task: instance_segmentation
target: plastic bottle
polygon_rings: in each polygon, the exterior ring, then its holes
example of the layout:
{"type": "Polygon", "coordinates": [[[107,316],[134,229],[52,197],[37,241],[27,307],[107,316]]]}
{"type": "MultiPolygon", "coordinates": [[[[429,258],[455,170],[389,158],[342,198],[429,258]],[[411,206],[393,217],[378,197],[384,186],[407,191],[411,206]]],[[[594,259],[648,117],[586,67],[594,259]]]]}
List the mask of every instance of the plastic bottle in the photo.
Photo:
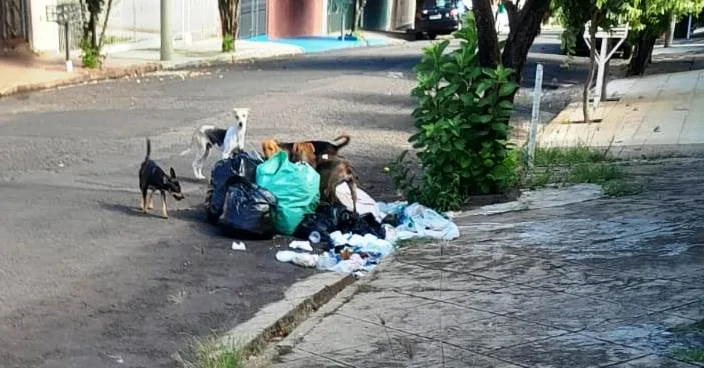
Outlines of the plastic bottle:
{"type": "Polygon", "coordinates": [[[316,244],[320,242],[321,241],[321,237],[320,233],[316,231],[312,231],[309,235],[309,238],[308,238],[311,243],[316,244]]]}

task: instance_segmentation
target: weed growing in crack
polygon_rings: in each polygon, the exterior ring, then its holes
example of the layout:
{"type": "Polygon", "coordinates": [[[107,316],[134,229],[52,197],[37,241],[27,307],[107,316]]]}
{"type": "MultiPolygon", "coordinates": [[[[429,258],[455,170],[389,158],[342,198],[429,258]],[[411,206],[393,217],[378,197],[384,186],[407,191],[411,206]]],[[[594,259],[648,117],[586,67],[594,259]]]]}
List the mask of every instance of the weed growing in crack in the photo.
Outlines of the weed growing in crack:
{"type": "Polygon", "coordinates": [[[243,358],[243,350],[239,344],[230,342],[223,344],[221,338],[215,335],[212,335],[204,339],[197,339],[191,348],[186,352],[187,358],[183,360],[183,365],[187,368],[240,368],[244,367],[243,358]]]}
{"type": "Polygon", "coordinates": [[[704,319],[703,319],[691,324],[683,324],[675,326],[667,330],[670,332],[693,332],[704,331],[704,319]]]}
{"type": "Polygon", "coordinates": [[[601,150],[580,145],[575,147],[536,147],[534,162],[535,166],[531,173],[524,178],[524,186],[531,189],[541,188],[551,184],[567,184],[590,183],[600,185],[608,196],[615,197],[638,194],[644,190],[644,184],[626,180],[626,173],[622,167],[616,164],[610,154],[610,148],[601,150]]]}
{"type": "Polygon", "coordinates": [[[704,350],[700,349],[680,349],[673,352],[673,356],[684,361],[694,363],[704,363],[704,350]]]}
{"type": "Polygon", "coordinates": [[[566,165],[571,165],[585,163],[594,163],[608,161],[612,160],[609,156],[607,151],[596,150],[585,146],[579,145],[575,147],[536,147],[534,159],[534,166],[566,165]]]}

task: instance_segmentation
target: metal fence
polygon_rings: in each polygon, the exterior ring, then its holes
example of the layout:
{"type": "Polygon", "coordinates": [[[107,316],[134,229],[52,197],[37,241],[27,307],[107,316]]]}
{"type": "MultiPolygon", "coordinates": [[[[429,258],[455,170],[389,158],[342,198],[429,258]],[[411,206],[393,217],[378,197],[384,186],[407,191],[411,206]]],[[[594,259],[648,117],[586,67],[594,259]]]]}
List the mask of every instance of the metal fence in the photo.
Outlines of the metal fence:
{"type": "MultiPolygon", "coordinates": [[[[107,34],[111,36],[110,42],[134,42],[152,38],[158,38],[160,31],[160,0],[113,0],[117,2],[114,6],[109,20],[107,34]]],[[[173,0],[172,33],[178,38],[188,33],[193,40],[205,39],[219,35],[219,13],[217,0],[173,0]]]]}
{"type": "Polygon", "coordinates": [[[330,0],[328,4],[327,21],[328,26],[327,33],[339,33],[344,29],[346,31],[351,30],[354,16],[354,8],[353,1],[337,0],[330,0]],[[342,15],[344,12],[344,26],[342,23],[342,15]]]}

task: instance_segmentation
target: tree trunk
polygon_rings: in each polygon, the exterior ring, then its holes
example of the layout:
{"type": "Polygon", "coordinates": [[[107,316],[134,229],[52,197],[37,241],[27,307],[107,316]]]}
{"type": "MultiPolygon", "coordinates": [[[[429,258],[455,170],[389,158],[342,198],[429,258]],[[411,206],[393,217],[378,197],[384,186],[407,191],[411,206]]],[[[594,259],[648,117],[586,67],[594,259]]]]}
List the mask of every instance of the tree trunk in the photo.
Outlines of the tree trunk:
{"type": "Polygon", "coordinates": [[[627,73],[627,76],[642,76],[644,73],[650,61],[654,47],[657,38],[649,34],[649,32],[642,32],[638,36],[635,44],[634,53],[631,59],[627,73]]]}
{"type": "Polygon", "coordinates": [[[494,68],[500,63],[500,52],[498,38],[490,0],[474,0],[472,9],[476,20],[478,39],[478,50],[479,62],[482,67],[494,68]]]}
{"type": "MultiPolygon", "coordinates": [[[[598,27],[598,16],[596,12],[592,16],[589,28],[590,40],[590,53],[589,70],[587,80],[584,85],[583,92],[583,111],[584,123],[591,123],[589,99],[589,92],[594,81],[596,50],[596,34],[598,27]]],[[[606,40],[601,41],[606,43],[606,40]]]]}
{"type": "Polygon", "coordinates": [[[107,5],[106,12],[101,31],[100,36],[98,40],[98,51],[102,50],[102,48],[104,44],[105,39],[105,35],[108,25],[108,23],[111,11],[112,10],[113,0],[108,0],[107,5]]]}
{"type": "Polygon", "coordinates": [[[673,42],[674,38],[675,29],[677,21],[677,19],[675,16],[671,16],[670,23],[669,23],[665,37],[664,47],[666,48],[670,48],[673,42]]]}
{"type": "Polygon", "coordinates": [[[361,29],[361,19],[363,12],[364,8],[366,5],[367,0],[356,0],[355,3],[355,17],[354,21],[352,25],[352,32],[356,32],[360,27],[361,29]]]}
{"type": "MultiPolygon", "coordinates": [[[[502,60],[502,64],[506,67],[511,68],[514,72],[512,76],[513,81],[520,84],[522,76],[522,71],[525,65],[528,53],[535,39],[539,33],[544,16],[549,8],[550,0],[527,0],[524,6],[515,16],[514,24],[510,26],[510,31],[503,51],[502,60]]],[[[510,99],[513,100],[513,95],[510,99]]]]}
{"type": "Polygon", "coordinates": [[[239,32],[239,14],[240,0],[219,0],[218,4],[220,16],[221,27],[221,31],[223,39],[223,45],[222,50],[223,52],[234,51],[239,32]],[[228,38],[232,43],[228,44],[228,38]]]}

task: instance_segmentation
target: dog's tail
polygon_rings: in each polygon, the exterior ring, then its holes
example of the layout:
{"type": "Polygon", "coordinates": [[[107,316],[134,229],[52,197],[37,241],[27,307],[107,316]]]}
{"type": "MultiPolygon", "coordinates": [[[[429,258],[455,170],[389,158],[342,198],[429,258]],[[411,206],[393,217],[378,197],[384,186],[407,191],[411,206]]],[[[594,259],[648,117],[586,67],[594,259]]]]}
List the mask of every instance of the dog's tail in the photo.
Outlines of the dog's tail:
{"type": "Polygon", "coordinates": [[[334,139],[334,141],[344,140],[344,141],[336,145],[338,150],[348,144],[350,140],[350,136],[346,134],[343,134],[334,139]]]}
{"type": "Polygon", "coordinates": [[[149,138],[146,138],[146,145],[147,149],[145,159],[145,161],[149,160],[151,152],[151,142],[149,138]]]}

